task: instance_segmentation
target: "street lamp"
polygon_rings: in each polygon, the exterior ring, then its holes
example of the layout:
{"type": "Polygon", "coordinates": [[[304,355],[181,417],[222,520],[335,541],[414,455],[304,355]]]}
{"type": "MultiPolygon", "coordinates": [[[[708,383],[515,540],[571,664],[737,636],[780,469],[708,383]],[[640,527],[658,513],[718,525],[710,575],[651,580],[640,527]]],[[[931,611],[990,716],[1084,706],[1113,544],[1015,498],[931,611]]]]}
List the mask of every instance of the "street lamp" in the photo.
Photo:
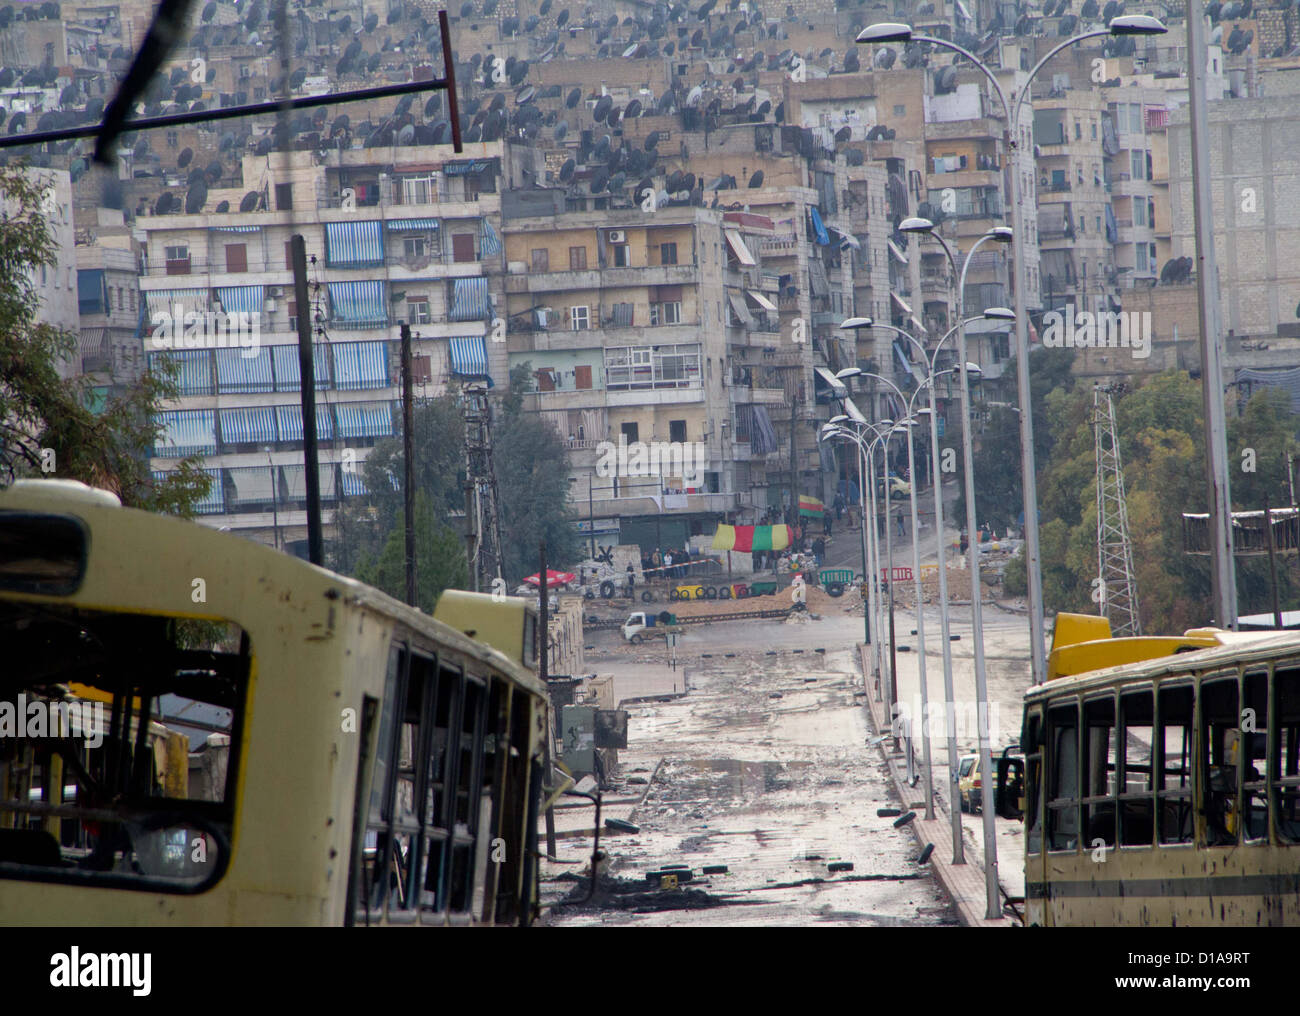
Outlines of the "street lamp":
{"type": "MultiPolygon", "coordinates": [[[[1021,206],[1020,177],[1013,158],[1010,175],[1014,271],[1014,310],[1016,319],[1017,379],[1018,397],[1021,408],[1020,424],[1025,550],[1031,634],[1031,663],[1034,683],[1044,683],[1046,675],[1043,602],[1029,364],[1027,288],[1024,249],[1023,211],[1021,206]]],[[[1126,15],[1112,19],[1106,28],[1075,35],[1051,48],[1028,73],[1017,94],[1014,103],[1010,103],[994,72],[971,52],[952,41],[914,33],[911,26],[901,23],[880,23],[866,27],[856,36],[856,42],[871,44],[921,42],[949,50],[965,58],[984,74],[1001,101],[1006,119],[1004,143],[1013,154],[1018,148],[1016,137],[1022,103],[1031,95],[1032,80],[1051,58],[1069,46],[1093,38],[1164,34],[1167,30],[1159,20],[1146,15],[1126,15]]],[[[1001,915],[995,884],[989,883],[988,918],[994,919],[1001,915]]]]}
{"type": "MultiPolygon", "coordinates": [[[[1019,234],[1004,227],[994,227],[979,237],[971,247],[959,269],[955,250],[935,229],[933,221],[913,216],[899,225],[908,232],[929,236],[940,243],[949,261],[956,291],[952,296],[958,313],[954,328],[957,334],[960,390],[963,410],[962,444],[965,494],[972,590],[972,634],[978,717],[984,717],[979,723],[980,764],[986,780],[992,769],[987,683],[983,633],[982,597],[979,569],[978,528],[975,505],[970,390],[970,375],[979,367],[968,362],[963,315],[965,280],[972,258],[982,244],[990,241],[1006,243],[1019,234]]],[[[995,813],[986,806],[983,811],[987,919],[997,919],[1001,913],[997,869],[995,813]]],[[[982,316],[991,320],[1017,320],[1017,315],[1005,308],[988,308],[982,316]]],[[[960,841],[955,832],[955,853],[961,849],[960,841]]],[[[1025,482],[1027,490],[1033,474],[1027,473],[1025,482]]],[[[1027,354],[1020,363],[1027,368],[1027,354]]]]}
{"type": "MultiPolygon", "coordinates": [[[[871,645],[871,597],[870,592],[871,560],[869,552],[865,520],[865,500],[862,501],[860,533],[863,564],[863,575],[864,645],[871,645]]],[[[852,439],[852,435],[838,424],[850,419],[847,415],[839,414],[821,428],[818,438],[819,442],[838,437],[852,439]]],[[[858,447],[857,459],[859,488],[863,488],[865,468],[863,464],[863,450],[860,442],[854,440],[858,447]]]]}

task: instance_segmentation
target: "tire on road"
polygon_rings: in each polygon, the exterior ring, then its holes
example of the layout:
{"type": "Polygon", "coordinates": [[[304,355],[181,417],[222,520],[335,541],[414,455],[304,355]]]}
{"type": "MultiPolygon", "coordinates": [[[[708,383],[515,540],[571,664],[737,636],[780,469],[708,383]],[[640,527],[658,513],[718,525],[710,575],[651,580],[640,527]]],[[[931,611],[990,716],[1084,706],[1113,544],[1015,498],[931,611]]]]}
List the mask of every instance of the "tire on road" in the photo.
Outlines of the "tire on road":
{"type": "Polygon", "coordinates": [[[724,600],[731,599],[731,588],[727,586],[718,587],[717,594],[718,598],[724,600]]]}
{"type": "Polygon", "coordinates": [[[585,590],[583,595],[585,600],[595,600],[595,592],[590,589],[585,590]]]}
{"type": "Polygon", "coordinates": [[[703,598],[707,600],[714,600],[718,598],[718,589],[713,586],[706,586],[703,590],[703,598]]]}
{"type": "Polygon", "coordinates": [[[669,600],[675,602],[681,600],[681,594],[678,590],[674,588],[669,591],[669,600]]]}
{"type": "Polygon", "coordinates": [[[602,599],[611,599],[615,596],[616,590],[615,584],[610,580],[604,580],[600,586],[600,595],[602,599]]]}
{"type": "Polygon", "coordinates": [[[829,583],[826,588],[827,594],[832,597],[838,597],[842,596],[845,590],[844,584],[838,581],[829,583]]]}
{"type": "Polygon", "coordinates": [[[648,589],[644,589],[640,595],[641,601],[645,603],[649,603],[654,601],[653,593],[648,589]]]}
{"type": "Polygon", "coordinates": [[[640,633],[636,633],[631,636],[630,640],[631,644],[638,645],[642,644],[643,638],[640,633]]]}

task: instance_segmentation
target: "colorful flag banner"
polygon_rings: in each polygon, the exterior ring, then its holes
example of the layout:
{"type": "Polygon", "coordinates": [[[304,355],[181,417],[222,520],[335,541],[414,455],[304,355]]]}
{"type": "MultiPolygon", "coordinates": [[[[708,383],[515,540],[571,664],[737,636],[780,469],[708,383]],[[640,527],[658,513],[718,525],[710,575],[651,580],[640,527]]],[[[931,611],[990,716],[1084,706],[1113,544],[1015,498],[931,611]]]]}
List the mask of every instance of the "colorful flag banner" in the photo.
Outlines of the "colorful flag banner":
{"type": "Polygon", "coordinates": [[[814,497],[807,495],[799,495],[799,515],[807,517],[823,517],[825,510],[825,503],[814,497]]]}
{"type": "Polygon", "coordinates": [[[790,531],[788,525],[754,526],[741,526],[719,525],[713,537],[712,549],[723,550],[734,550],[743,552],[783,550],[790,545],[790,531]]]}

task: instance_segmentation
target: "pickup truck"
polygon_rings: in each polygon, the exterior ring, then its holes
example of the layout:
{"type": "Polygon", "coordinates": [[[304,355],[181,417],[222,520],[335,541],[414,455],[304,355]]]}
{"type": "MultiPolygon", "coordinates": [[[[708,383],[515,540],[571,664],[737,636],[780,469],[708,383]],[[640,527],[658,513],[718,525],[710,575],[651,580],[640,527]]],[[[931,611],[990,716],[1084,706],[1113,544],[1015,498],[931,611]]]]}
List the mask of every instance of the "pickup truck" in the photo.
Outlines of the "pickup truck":
{"type": "Polygon", "coordinates": [[[659,627],[660,629],[677,623],[676,616],[665,611],[658,614],[642,612],[635,612],[631,614],[622,626],[621,631],[626,641],[635,644],[641,644],[644,640],[643,632],[650,628],[659,627]]]}

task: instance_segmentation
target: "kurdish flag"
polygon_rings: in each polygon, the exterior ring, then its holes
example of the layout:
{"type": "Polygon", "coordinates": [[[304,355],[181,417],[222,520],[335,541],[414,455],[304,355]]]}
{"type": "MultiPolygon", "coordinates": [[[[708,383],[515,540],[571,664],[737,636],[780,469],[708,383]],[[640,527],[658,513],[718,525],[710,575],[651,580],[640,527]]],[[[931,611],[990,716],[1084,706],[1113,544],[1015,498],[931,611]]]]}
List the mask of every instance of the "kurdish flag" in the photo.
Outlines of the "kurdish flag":
{"type": "Polygon", "coordinates": [[[821,518],[824,514],[825,510],[825,506],[823,502],[816,498],[808,495],[799,495],[799,512],[800,516],[821,518]]]}
{"type": "Polygon", "coordinates": [[[725,550],[733,550],[745,552],[782,550],[790,546],[790,531],[788,525],[754,526],[733,526],[719,524],[713,538],[712,549],[725,550]]]}

